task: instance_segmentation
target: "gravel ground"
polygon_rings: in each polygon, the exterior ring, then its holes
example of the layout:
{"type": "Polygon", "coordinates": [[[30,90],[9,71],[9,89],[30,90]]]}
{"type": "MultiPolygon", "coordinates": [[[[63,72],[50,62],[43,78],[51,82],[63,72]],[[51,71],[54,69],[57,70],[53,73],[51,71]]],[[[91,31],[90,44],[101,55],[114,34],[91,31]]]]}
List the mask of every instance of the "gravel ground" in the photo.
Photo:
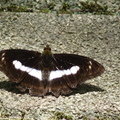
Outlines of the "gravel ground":
{"type": "Polygon", "coordinates": [[[12,48],[19,48],[32,50],[36,50],[41,52],[46,44],[50,44],[54,54],[55,53],[72,53],[87,56],[92,58],[103,64],[106,70],[101,76],[90,80],[85,82],[85,84],[81,85],[77,91],[72,94],[68,96],[60,96],[57,98],[51,95],[45,96],[44,98],[40,97],[34,97],[27,94],[23,94],[19,92],[3,73],[0,72],[0,118],[22,119],[47,120],[79,120],[83,119],[96,120],[98,119],[103,120],[105,119],[110,120],[120,120],[120,81],[119,77],[120,69],[120,23],[120,16],[108,16],[100,15],[102,16],[92,15],[61,15],[51,14],[29,13],[6,13],[2,12],[4,13],[0,13],[0,50],[12,48]]]}

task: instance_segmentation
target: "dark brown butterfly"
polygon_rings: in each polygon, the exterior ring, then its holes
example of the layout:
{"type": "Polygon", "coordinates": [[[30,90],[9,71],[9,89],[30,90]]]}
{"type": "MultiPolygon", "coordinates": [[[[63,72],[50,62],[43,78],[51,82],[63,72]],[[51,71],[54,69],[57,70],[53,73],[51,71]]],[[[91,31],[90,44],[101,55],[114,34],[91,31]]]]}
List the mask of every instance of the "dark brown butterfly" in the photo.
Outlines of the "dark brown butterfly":
{"type": "Polygon", "coordinates": [[[37,51],[32,51],[17,49],[6,50],[0,51],[0,70],[6,74],[11,81],[15,82],[22,92],[23,91],[29,90],[30,95],[41,96],[43,96],[47,94],[47,93],[51,93],[56,96],[62,95],[66,95],[72,92],[74,87],[75,88],[76,88],[78,84],[82,83],[88,79],[96,77],[100,75],[104,72],[104,67],[100,64],[94,60],[90,58],[73,54],[52,54],[51,49],[48,45],[47,45],[42,53],[36,52],[37,51]]]}

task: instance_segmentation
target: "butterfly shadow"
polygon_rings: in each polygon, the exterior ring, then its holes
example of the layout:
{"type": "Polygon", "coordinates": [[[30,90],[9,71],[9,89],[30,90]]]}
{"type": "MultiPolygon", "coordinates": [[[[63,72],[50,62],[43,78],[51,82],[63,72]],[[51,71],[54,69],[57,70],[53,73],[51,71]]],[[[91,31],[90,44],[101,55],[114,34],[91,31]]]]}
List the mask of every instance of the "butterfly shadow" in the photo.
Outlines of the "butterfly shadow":
{"type": "MultiPolygon", "coordinates": [[[[98,92],[102,91],[101,92],[106,90],[100,88],[100,87],[93,85],[85,83],[84,84],[78,85],[77,88],[73,89],[73,92],[67,95],[63,95],[65,96],[69,96],[74,95],[78,93],[80,94],[84,94],[88,92],[93,92],[97,91],[95,92],[100,91],[98,92]]],[[[26,92],[25,93],[20,91],[16,86],[15,88],[16,84],[9,81],[3,81],[1,82],[0,83],[0,89],[5,89],[6,91],[18,94],[25,94],[26,92]]]]}
{"type": "Polygon", "coordinates": [[[13,83],[9,81],[4,81],[0,82],[0,89],[3,89],[9,92],[15,93],[18,94],[24,94],[24,93],[20,91],[16,86],[15,88],[16,84],[17,83],[13,83]]]}
{"type": "Polygon", "coordinates": [[[105,90],[97,86],[86,83],[84,83],[82,84],[77,86],[77,88],[75,88],[75,90],[69,95],[74,95],[78,93],[80,94],[84,94],[90,92],[96,92],[94,91],[98,92],[102,92],[105,91],[105,90]]]}

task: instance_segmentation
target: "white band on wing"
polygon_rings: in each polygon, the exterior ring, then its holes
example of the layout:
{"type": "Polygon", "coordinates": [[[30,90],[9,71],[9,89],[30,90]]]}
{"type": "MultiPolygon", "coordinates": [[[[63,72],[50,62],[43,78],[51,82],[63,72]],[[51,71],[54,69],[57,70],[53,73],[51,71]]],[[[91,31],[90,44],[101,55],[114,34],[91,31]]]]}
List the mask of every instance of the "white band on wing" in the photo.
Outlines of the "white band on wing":
{"type": "Polygon", "coordinates": [[[50,81],[54,79],[59,78],[65,75],[69,75],[76,74],[80,68],[79,66],[73,66],[69,69],[65,70],[61,70],[51,71],[50,75],[49,80],[50,81]]]}
{"type": "Polygon", "coordinates": [[[27,67],[21,64],[23,63],[19,62],[21,61],[15,60],[13,62],[14,67],[19,70],[26,72],[30,75],[34,77],[40,79],[38,80],[42,80],[42,75],[41,71],[33,68],[27,67]]]}
{"type": "MultiPolygon", "coordinates": [[[[19,62],[21,61],[15,60],[14,59],[13,64],[15,68],[24,72],[26,72],[30,75],[40,80],[42,80],[42,72],[39,70],[33,68],[27,67],[21,64],[23,63],[19,62]]],[[[73,75],[77,73],[80,68],[79,66],[73,66],[69,69],[65,70],[58,70],[52,71],[51,70],[50,75],[48,79],[50,81],[54,79],[59,78],[65,75],[73,75]]]]}

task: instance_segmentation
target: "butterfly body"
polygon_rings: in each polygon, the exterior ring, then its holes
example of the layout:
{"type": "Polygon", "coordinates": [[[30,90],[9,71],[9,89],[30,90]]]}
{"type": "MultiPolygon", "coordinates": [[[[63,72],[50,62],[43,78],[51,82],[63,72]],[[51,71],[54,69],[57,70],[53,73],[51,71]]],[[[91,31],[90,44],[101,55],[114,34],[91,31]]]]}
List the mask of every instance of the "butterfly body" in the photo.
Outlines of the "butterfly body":
{"type": "Polygon", "coordinates": [[[43,54],[35,51],[31,51],[18,49],[4,50],[0,52],[0,70],[6,74],[10,80],[18,84],[18,88],[19,87],[21,91],[25,91],[28,89],[30,94],[32,95],[39,96],[43,96],[47,94],[47,93],[51,93],[56,96],[62,95],[66,95],[72,92],[73,88],[76,88],[78,84],[82,83],[88,79],[96,77],[100,75],[104,72],[104,67],[100,64],[94,60],[90,58],[73,54],[52,54],[51,49],[48,45],[44,48],[43,54]]]}

